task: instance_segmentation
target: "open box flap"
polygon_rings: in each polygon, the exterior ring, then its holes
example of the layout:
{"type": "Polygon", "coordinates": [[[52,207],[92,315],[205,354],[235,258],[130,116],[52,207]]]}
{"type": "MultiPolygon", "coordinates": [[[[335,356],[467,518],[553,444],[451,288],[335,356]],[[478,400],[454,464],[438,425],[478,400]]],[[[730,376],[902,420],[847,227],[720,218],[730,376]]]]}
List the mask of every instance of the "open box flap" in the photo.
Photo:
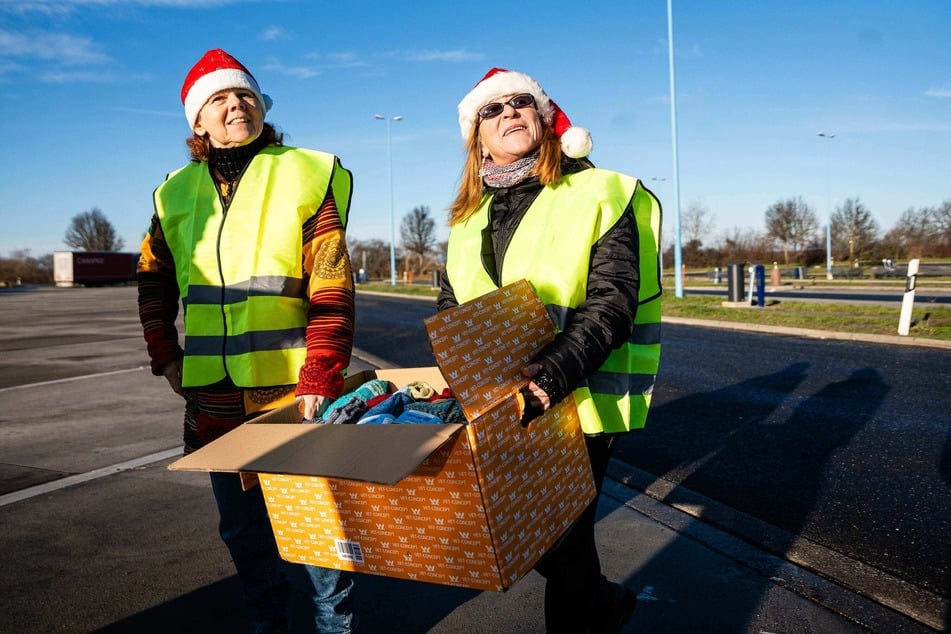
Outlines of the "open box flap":
{"type": "Polygon", "coordinates": [[[321,425],[271,423],[255,423],[242,425],[209,445],[172,463],[168,468],[172,470],[186,470],[269,473],[329,477],[393,485],[414,471],[434,451],[446,442],[464,426],[456,424],[321,425]]]}
{"type": "Polygon", "coordinates": [[[538,351],[554,339],[556,332],[554,324],[541,301],[526,280],[520,280],[475,299],[432,316],[424,320],[436,361],[469,421],[474,420],[503,400],[518,392],[529,381],[520,375],[521,368],[530,363],[538,351]]]}

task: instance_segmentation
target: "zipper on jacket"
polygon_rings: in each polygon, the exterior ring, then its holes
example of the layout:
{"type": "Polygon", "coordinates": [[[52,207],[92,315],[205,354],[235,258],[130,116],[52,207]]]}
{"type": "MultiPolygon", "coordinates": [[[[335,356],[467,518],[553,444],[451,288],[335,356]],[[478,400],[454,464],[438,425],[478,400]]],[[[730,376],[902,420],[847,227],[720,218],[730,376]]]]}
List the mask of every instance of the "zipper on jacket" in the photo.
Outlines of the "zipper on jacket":
{"type": "Polygon", "coordinates": [[[215,173],[209,166],[209,168],[222,209],[222,218],[219,225],[216,237],[216,255],[220,286],[220,295],[219,306],[221,314],[223,335],[222,340],[221,353],[222,363],[226,378],[233,383],[227,362],[227,346],[230,330],[226,315],[225,300],[227,291],[223,271],[221,255],[221,240],[230,205],[234,198],[238,183],[245,170],[234,180],[220,186],[215,173]],[[227,188],[227,194],[222,194],[222,187],[227,188]]]}

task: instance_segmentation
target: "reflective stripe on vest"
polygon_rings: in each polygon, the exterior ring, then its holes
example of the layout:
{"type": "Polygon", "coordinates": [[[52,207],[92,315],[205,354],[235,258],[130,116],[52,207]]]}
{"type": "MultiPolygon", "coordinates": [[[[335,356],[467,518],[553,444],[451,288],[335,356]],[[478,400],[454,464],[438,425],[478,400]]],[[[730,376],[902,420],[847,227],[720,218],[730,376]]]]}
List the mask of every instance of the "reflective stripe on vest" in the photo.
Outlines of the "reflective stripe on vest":
{"type": "MultiPolygon", "coordinates": [[[[523,278],[530,282],[559,329],[563,329],[586,296],[591,247],[614,226],[630,203],[634,211],[639,234],[640,284],[634,331],[630,340],[612,352],[606,362],[574,392],[584,432],[590,434],[619,432],[644,427],[658,367],[660,351],[660,279],[659,256],[661,209],[658,200],[635,179],[608,170],[588,169],[563,178],[556,187],[545,187],[533,203],[513,235],[501,268],[501,283],[505,285],[523,278]]],[[[450,233],[446,271],[458,301],[465,302],[497,288],[478,257],[482,250],[482,231],[487,225],[491,199],[487,197],[471,217],[453,226],[450,233]]]]}
{"type": "Polygon", "coordinates": [[[307,299],[302,267],[302,225],[320,209],[332,179],[333,191],[342,222],[346,225],[351,192],[351,174],[330,154],[294,148],[269,146],[257,154],[244,172],[226,212],[205,163],[192,163],[174,173],[155,191],[154,202],[165,238],[175,260],[177,280],[185,310],[185,353],[182,382],[185,387],[209,385],[228,377],[240,388],[295,384],[306,354],[307,299]]]}

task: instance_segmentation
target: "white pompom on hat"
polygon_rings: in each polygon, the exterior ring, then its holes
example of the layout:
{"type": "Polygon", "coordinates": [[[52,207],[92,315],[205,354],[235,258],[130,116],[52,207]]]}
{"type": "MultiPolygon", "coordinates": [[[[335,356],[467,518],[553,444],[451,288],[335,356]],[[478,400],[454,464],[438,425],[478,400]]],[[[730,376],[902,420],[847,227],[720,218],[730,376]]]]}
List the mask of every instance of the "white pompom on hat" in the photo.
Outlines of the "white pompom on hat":
{"type": "Polygon", "coordinates": [[[591,136],[587,129],[572,125],[567,116],[547,94],[537,81],[525,74],[500,68],[492,68],[458,104],[459,123],[462,136],[465,141],[479,119],[478,110],[493,100],[503,96],[527,93],[534,97],[537,110],[561,140],[562,151],[569,157],[580,158],[587,156],[592,150],[591,136]]]}
{"type": "Polygon", "coordinates": [[[193,128],[201,109],[212,95],[222,90],[237,88],[244,88],[253,92],[260,103],[265,114],[269,111],[273,103],[270,97],[262,93],[256,80],[247,68],[222,49],[213,49],[206,52],[187,74],[181,90],[181,98],[189,126],[193,128]]]}

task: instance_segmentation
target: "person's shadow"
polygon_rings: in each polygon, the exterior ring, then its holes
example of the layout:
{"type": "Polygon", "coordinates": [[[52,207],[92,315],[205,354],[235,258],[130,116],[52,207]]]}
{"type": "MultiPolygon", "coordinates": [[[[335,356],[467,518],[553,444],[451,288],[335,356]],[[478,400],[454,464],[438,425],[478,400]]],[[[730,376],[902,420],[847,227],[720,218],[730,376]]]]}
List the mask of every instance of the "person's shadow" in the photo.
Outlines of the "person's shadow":
{"type": "MultiPolygon", "coordinates": [[[[797,405],[786,416],[783,405],[806,375],[807,363],[796,363],[775,374],[758,377],[712,392],[689,395],[653,409],[649,426],[665,439],[631,436],[615,456],[684,487],[785,529],[776,532],[787,537],[771,541],[770,548],[780,556],[787,552],[807,520],[828,481],[826,469],[830,455],[843,446],[871,419],[890,389],[874,368],[859,369],[845,380],[829,384],[797,405]],[[858,391],[862,405],[847,416],[839,416],[835,402],[846,393],[853,399],[858,391]]],[[[757,590],[733,593],[720,614],[693,614],[675,605],[657,604],[656,623],[665,631],[743,632],[751,618],[760,610],[773,572],[779,573],[779,569],[762,571],[764,581],[757,590]]],[[[626,581],[630,587],[657,586],[657,581],[669,576],[674,550],[682,536],[658,553],[626,581]]],[[[698,592],[704,592],[703,582],[698,579],[698,592]]],[[[699,513],[703,521],[708,510],[699,513]]]]}

